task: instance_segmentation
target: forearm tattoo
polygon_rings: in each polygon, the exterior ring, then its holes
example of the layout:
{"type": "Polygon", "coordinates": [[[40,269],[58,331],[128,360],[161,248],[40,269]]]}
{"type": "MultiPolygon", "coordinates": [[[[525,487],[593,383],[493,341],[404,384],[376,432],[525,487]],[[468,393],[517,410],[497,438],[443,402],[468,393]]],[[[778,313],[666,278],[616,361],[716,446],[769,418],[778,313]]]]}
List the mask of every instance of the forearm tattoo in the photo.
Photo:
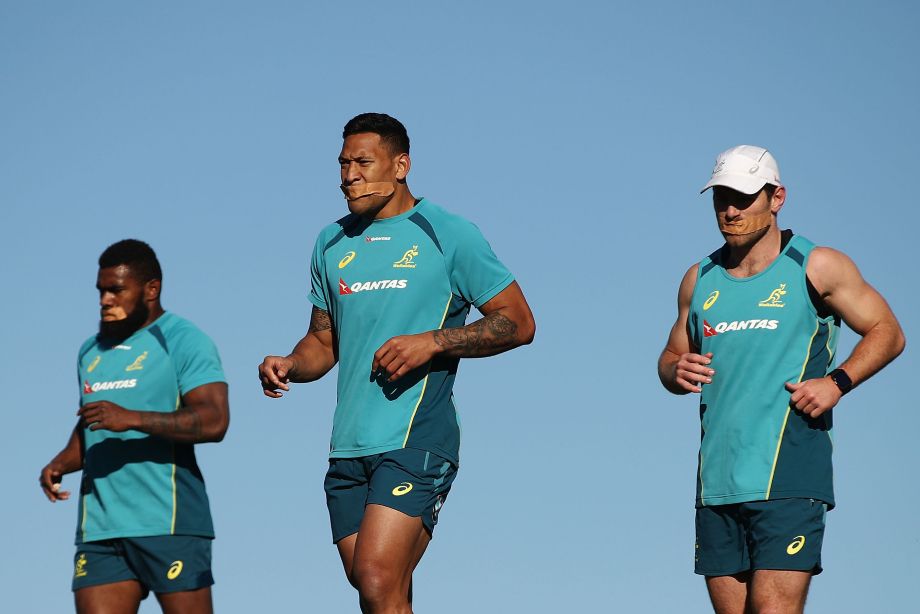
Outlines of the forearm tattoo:
{"type": "Polygon", "coordinates": [[[311,317],[311,321],[309,327],[308,332],[317,332],[332,329],[332,324],[331,319],[327,311],[314,307],[311,317]]]}
{"type": "Polygon", "coordinates": [[[172,439],[191,442],[197,441],[201,438],[202,432],[201,419],[197,411],[184,409],[169,413],[151,412],[144,413],[142,417],[142,430],[153,435],[163,436],[172,439]]]}
{"type": "Polygon", "coordinates": [[[444,349],[447,355],[458,357],[474,357],[491,355],[513,347],[516,341],[517,324],[499,312],[494,312],[465,327],[444,329],[434,331],[435,342],[444,349]]]}

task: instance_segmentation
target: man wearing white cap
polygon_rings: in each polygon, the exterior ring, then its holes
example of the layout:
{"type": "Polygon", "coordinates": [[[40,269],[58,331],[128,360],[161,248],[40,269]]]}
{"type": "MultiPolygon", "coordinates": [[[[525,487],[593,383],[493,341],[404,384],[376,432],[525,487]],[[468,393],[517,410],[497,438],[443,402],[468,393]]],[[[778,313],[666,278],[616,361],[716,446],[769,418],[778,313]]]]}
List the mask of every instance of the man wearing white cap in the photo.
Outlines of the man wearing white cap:
{"type": "Polygon", "coordinates": [[[876,373],[902,351],[906,340],[886,300],[862,278],[856,266],[844,253],[815,244],[777,226],[777,216],[787,197],[775,158],[764,148],[741,144],[720,154],[710,179],[701,192],[712,189],[715,215],[726,244],[686,271],[678,291],[678,316],[657,366],[664,388],[675,394],[699,393],[702,433],[697,484],[695,572],[705,577],[714,610],[720,614],[752,612],[802,612],[811,576],[820,573],[825,512],[834,506],[831,461],[832,410],[844,394],[876,373]],[[834,368],[840,320],[862,337],[849,357],[834,368]]]}

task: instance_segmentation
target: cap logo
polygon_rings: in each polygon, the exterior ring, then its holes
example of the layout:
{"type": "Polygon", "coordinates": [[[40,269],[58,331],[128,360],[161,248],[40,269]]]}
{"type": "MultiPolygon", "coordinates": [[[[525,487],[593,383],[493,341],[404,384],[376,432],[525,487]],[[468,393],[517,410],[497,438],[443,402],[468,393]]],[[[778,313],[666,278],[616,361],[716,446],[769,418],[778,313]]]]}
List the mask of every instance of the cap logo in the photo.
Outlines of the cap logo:
{"type": "Polygon", "coordinates": [[[749,170],[749,174],[755,174],[758,170],[759,169],[759,165],[758,164],[754,164],[749,170]]]}
{"type": "Polygon", "coordinates": [[[712,173],[714,175],[720,172],[721,172],[725,165],[725,158],[718,160],[716,165],[713,170],[712,173]]]}

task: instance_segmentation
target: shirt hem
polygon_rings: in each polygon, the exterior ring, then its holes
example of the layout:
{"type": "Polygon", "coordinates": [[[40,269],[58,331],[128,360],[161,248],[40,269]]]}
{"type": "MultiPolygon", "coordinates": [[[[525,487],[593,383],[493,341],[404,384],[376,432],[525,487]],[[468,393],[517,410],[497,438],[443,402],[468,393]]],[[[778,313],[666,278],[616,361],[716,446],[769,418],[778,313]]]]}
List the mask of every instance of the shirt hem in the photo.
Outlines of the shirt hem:
{"type": "Polygon", "coordinates": [[[360,458],[406,448],[411,449],[417,449],[432,452],[459,466],[459,457],[457,453],[449,452],[437,446],[424,447],[416,446],[404,446],[400,443],[398,444],[383,445],[368,448],[352,449],[339,449],[331,451],[329,455],[329,459],[338,458],[360,458]]]}
{"type": "Polygon", "coordinates": [[[82,538],[78,535],[75,541],[76,545],[110,539],[141,537],[154,537],[174,535],[183,535],[204,537],[214,539],[215,535],[213,530],[197,529],[187,529],[171,531],[167,528],[148,528],[149,529],[123,530],[114,530],[88,534],[82,538]]]}
{"type": "Polygon", "coordinates": [[[773,491],[768,498],[764,491],[748,493],[721,495],[707,495],[702,498],[696,497],[696,508],[739,503],[796,498],[805,498],[818,500],[827,504],[830,511],[835,505],[833,495],[826,492],[807,490],[790,490],[788,491],[773,491]]]}

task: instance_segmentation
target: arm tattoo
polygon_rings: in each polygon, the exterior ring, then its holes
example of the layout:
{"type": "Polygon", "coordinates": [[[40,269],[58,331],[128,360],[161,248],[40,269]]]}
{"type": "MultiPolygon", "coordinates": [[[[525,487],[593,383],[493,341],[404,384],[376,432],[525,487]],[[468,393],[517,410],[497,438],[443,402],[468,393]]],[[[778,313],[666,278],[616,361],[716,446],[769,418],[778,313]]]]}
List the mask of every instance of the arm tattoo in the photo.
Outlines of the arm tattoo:
{"type": "Polygon", "coordinates": [[[436,343],[445,350],[445,354],[456,357],[476,357],[492,355],[513,347],[516,340],[517,324],[499,312],[494,312],[465,327],[434,330],[434,338],[436,343]]]}
{"type": "Polygon", "coordinates": [[[200,440],[202,433],[201,419],[197,411],[193,409],[182,409],[168,413],[152,412],[145,412],[142,417],[142,429],[149,434],[161,436],[179,441],[194,442],[200,440]]]}
{"type": "Polygon", "coordinates": [[[318,308],[314,307],[312,312],[310,325],[309,326],[308,333],[324,331],[332,328],[331,318],[327,312],[318,308]]]}

